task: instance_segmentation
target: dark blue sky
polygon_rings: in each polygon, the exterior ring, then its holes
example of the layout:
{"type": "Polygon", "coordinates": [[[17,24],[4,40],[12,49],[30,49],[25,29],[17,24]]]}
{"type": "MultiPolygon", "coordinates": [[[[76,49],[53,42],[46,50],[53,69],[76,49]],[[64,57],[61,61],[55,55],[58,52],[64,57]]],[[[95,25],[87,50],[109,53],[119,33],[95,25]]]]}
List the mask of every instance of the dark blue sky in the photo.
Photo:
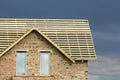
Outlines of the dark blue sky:
{"type": "MultiPolygon", "coordinates": [[[[62,18],[77,19],[88,19],[90,23],[91,29],[93,35],[96,51],[96,52],[98,56],[99,64],[90,65],[90,69],[91,79],[95,78],[97,80],[110,80],[110,77],[111,79],[112,80],[119,80],[116,78],[111,78],[114,75],[108,75],[108,73],[112,73],[107,69],[103,70],[103,72],[106,71],[106,74],[101,75],[102,72],[99,71],[95,71],[92,67],[98,68],[96,67],[101,66],[101,68],[106,66],[109,65],[108,67],[111,68],[112,64],[116,65],[116,67],[120,66],[120,64],[115,64],[114,62],[119,62],[120,60],[119,58],[120,54],[120,13],[120,0],[0,0],[0,18],[62,18]],[[103,66],[109,59],[111,62],[111,64],[108,64],[103,66]],[[99,75],[93,75],[97,73],[99,75]],[[115,61],[113,62],[111,61],[115,61]],[[94,71],[91,71],[92,70],[94,71]],[[105,76],[106,75],[108,76],[105,76]]],[[[113,73],[115,74],[119,74],[120,76],[120,69],[118,68],[117,68],[118,72],[114,71],[115,69],[112,70],[117,73],[113,73]]],[[[117,77],[119,77],[118,75],[117,77]]]]}

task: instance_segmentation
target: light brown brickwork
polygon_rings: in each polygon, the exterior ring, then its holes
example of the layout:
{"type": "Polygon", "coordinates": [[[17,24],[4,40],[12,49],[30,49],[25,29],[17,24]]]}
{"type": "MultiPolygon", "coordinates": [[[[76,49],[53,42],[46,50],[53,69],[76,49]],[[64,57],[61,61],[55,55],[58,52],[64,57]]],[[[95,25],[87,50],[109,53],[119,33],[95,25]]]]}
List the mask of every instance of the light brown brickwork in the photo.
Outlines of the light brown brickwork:
{"type": "Polygon", "coordinates": [[[43,38],[40,34],[35,31],[33,31],[26,37],[10,50],[3,56],[0,59],[0,80],[87,80],[88,73],[87,75],[88,69],[88,65],[87,61],[79,62],[74,63],[74,64],[71,62],[63,55],[53,46],[43,38]],[[50,50],[50,77],[44,77],[40,76],[40,55],[39,51],[42,50],[50,50]],[[16,76],[16,51],[20,51],[18,50],[25,50],[27,51],[26,62],[26,76],[24,77],[16,76]]]}

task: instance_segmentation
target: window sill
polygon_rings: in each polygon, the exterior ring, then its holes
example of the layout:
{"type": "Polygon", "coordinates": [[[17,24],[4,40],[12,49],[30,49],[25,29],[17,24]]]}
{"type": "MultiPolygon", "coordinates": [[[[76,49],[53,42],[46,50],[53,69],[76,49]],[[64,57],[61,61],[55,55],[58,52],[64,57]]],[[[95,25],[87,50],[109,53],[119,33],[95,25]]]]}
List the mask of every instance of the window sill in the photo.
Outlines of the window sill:
{"type": "Polygon", "coordinates": [[[54,76],[50,75],[52,76],[13,76],[12,79],[15,80],[21,80],[25,79],[30,80],[34,79],[37,80],[53,80],[54,76]]]}
{"type": "Polygon", "coordinates": [[[16,77],[54,77],[54,75],[49,75],[51,76],[13,76],[16,77]]]}

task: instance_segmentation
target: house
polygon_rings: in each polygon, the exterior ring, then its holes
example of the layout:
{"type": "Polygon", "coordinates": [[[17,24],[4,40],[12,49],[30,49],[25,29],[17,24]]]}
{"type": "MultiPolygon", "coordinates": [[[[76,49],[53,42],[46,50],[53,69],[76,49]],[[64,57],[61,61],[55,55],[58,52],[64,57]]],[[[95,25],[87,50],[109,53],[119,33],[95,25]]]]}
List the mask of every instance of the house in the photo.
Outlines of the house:
{"type": "Polygon", "coordinates": [[[4,18],[0,18],[0,80],[87,80],[88,76],[88,61],[96,61],[97,58],[96,55],[93,42],[92,35],[90,29],[88,20],[82,19],[28,19],[4,18]]]}

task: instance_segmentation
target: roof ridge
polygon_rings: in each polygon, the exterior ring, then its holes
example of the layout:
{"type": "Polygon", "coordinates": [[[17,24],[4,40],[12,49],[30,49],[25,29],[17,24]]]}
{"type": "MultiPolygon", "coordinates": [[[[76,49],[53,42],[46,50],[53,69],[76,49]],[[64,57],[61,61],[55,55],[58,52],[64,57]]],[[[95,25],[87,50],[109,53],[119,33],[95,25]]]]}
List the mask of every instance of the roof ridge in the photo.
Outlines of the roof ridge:
{"type": "Polygon", "coordinates": [[[47,19],[39,18],[0,18],[0,20],[6,19],[17,20],[75,20],[84,21],[88,21],[88,19],[83,19],[85,18],[81,19],[77,18],[76,19],[72,18],[58,18],[60,19],[52,18],[45,18],[47,19]]]}

